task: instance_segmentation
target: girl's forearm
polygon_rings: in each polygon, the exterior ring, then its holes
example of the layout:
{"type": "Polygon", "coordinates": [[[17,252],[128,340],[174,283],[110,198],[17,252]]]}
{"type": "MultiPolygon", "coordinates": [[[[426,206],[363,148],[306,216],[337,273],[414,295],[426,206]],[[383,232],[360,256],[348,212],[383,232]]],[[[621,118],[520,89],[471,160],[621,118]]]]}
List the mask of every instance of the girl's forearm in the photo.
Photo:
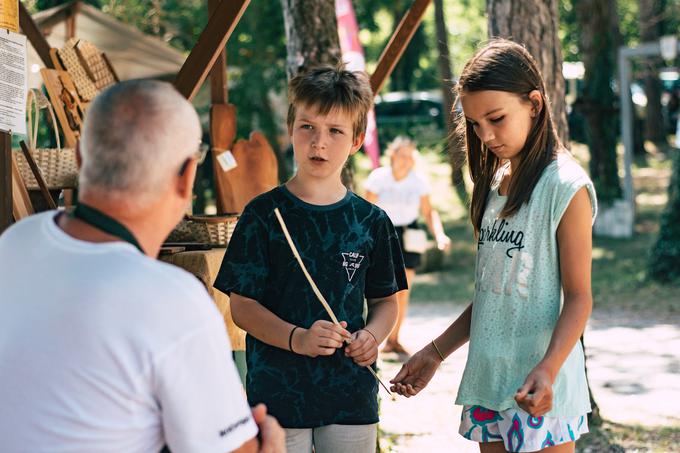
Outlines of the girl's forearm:
{"type": "Polygon", "coordinates": [[[374,336],[379,345],[389,335],[397,320],[398,312],[397,298],[396,293],[385,298],[373,299],[368,299],[368,311],[366,327],[374,336]]]}
{"type": "Polygon", "coordinates": [[[254,337],[263,342],[282,349],[289,350],[289,340],[290,334],[295,325],[283,320],[255,300],[232,293],[230,297],[230,301],[232,317],[236,325],[247,332],[254,337]]]}
{"type": "Polygon", "coordinates": [[[472,303],[470,303],[460,316],[439,336],[434,340],[439,351],[445,357],[451,354],[463,345],[469,340],[472,311],[472,303]]]}
{"type": "Polygon", "coordinates": [[[444,231],[439,214],[435,209],[430,209],[428,213],[425,217],[426,223],[430,232],[434,238],[438,238],[445,233],[444,231]]]}
{"type": "Polygon", "coordinates": [[[569,295],[565,295],[563,308],[552,335],[547,351],[538,366],[546,370],[554,381],[561,367],[568,356],[583,333],[592,309],[592,296],[588,294],[569,295]]]}

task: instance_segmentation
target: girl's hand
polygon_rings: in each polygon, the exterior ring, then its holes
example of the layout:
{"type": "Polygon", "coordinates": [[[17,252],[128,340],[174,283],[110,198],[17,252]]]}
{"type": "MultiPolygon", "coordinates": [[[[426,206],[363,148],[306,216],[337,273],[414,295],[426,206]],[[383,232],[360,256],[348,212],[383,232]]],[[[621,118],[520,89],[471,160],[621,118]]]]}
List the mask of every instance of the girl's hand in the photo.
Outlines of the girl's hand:
{"type": "Polygon", "coordinates": [[[404,364],[399,372],[390,382],[392,383],[391,390],[403,396],[409,397],[414,396],[422,390],[429,382],[434,375],[438,367],[442,361],[441,359],[430,343],[415,354],[404,364]]]}
{"type": "Polygon", "coordinates": [[[437,248],[442,251],[448,251],[451,245],[451,241],[449,237],[442,233],[436,237],[437,248]]]}
{"type": "Polygon", "coordinates": [[[292,341],[293,351],[299,354],[311,357],[324,356],[332,355],[337,349],[343,346],[343,341],[351,341],[351,334],[346,330],[347,324],[345,321],[340,322],[341,327],[336,325],[329,321],[322,320],[318,320],[308,329],[301,328],[294,332],[292,341]]]}
{"type": "Polygon", "coordinates": [[[553,380],[549,372],[543,368],[537,367],[530,372],[522,386],[514,396],[517,403],[522,409],[534,417],[541,417],[551,410],[552,406],[553,394],[552,388],[553,380]]]}
{"type": "Polygon", "coordinates": [[[359,366],[367,366],[372,364],[377,360],[378,354],[378,343],[372,334],[364,329],[362,329],[355,332],[352,336],[351,342],[345,349],[346,356],[351,357],[359,366]]]}

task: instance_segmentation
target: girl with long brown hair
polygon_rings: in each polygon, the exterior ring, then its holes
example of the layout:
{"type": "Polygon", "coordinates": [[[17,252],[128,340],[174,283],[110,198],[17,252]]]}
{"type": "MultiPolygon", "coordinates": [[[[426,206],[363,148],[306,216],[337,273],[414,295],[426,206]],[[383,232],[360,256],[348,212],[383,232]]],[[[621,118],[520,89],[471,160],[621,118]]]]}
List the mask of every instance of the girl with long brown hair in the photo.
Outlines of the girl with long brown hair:
{"type": "Polygon", "coordinates": [[[583,350],[579,340],[592,308],[590,281],[592,222],[596,213],[596,199],[592,182],[560,142],[554,128],[544,83],[535,61],[525,48],[511,41],[498,39],[491,42],[476,53],[463,70],[456,89],[465,115],[460,129],[464,131],[470,175],[474,185],[470,214],[478,246],[474,300],[445,331],[412,357],[392,381],[394,391],[406,396],[414,396],[425,387],[442,361],[469,340],[468,358],[456,401],[463,409],[459,432],[468,439],[478,442],[482,453],[513,451],[573,452],[576,438],[588,431],[586,417],[590,409],[586,382],[583,350]]]}

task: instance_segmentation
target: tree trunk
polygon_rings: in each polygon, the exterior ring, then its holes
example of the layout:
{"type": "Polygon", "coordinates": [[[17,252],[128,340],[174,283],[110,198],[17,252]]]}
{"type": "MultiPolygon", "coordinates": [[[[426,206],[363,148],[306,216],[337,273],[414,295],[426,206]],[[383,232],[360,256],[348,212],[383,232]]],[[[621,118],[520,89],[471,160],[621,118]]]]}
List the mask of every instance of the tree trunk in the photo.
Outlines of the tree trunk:
{"type": "Polygon", "coordinates": [[[287,73],[289,79],[313,65],[326,63],[335,64],[341,60],[341,51],[339,40],[334,0],[281,0],[283,9],[287,47],[287,73]]]}
{"type": "Polygon", "coordinates": [[[618,132],[617,112],[613,107],[616,103],[616,97],[613,91],[611,81],[615,78],[616,54],[619,40],[618,19],[615,0],[592,1],[588,0],[578,0],[573,3],[577,13],[580,31],[580,39],[579,46],[585,68],[584,85],[578,104],[586,120],[587,137],[590,150],[590,175],[595,185],[599,200],[606,202],[621,198],[621,189],[618,175],[616,149],[618,132]]]}
{"type": "MultiPolygon", "coordinates": [[[[644,88],[647,99],[645,122],[645,138],[657,144],[666,142],[661,104],[661,98],[662,86],[658,72],[663,63],[661,57],[651,57],[643,60],[644,74],[644,88]]],[[[658,42],[661,35],[662,23],[662,6],[660,0],[639,0],[639,17],[640,35],[642,43],[651,42],[658,42]]]]}
{"type": "MultiPolygon", "coordinates": [[[[536,0],[487,0],[487,8],[489,16],[489,36],[511,38],[516,42],[524,44],[537,61],[545,82],[548,95],[552,103],[553,118],[560,137],[564,144],[568,144],[568,129],[565,104],[565,86],[562,70],[561,44],[558,35],[558,17],[557,0],[540,1],[536,0]]],[[[590,415],[596,414],[599,419],[599,409],[593,397],[589,382],[588,389],[593,411],[590,415]]],[[[588,418],[596,423],[600,420],[588,418]]]]}
{"type": "MultiPolygon", "coordinates": [[[[586,120],[587,137],[591,155],[590,166],[591,177],[596,187],[596,192],[599,200],[613,200],[621,197],[621,190],[617,170],[616,146],[617,142],[617,116],[614,108],[615,98],[611,85],[616,65],[616,50],[620,41],[615,0],[592,1],[588,0],[575,0],[573,5],[576,9],[580,31],[580,40],[579,45],[585,68],[584,85],[579,102],[586,120]]],[[[588,423],[595,426],[603,424],[600,411],[589,383],[587,368],[587,359],[584,359],[591,411],[588,415],[588,423]]],[[[582,335],[580,341],[586,357],[586,346],[582,335]]]]}
{"type": "Polygon", "coordinates": [[[673,164],[673,171],[668,190],[668,200],[660,221],[659,233],[656,242],[652,248],[648,268],[650,278],[663,283],[680,283],[680,152],[675,151],[672,158],[673,164]]]}
{"type": "Polygon", "coordinates": [[[562,58],[561,45],[558,34],[558,0],[487,0],[488,25],[489,37],[503,37],[524,45],[537,61],[546,85],[547,94],[551,103],[554,122],[560,139],[566,146],[569,142],[569,136],[566,112],[565,91],[565,85],[562,69],[562,58]]]}
{"type": "Polygon", "coordinates": [[[438,49],[438,63],[441,80],[441,86],[447,133],[447,151],[452,172],[451,176],[453,185],[462,204],[467,207],[468,197],[464,182],[463,167],[465,160],[465,155],[462,140],[455,133],[454,94],[454,80],[451,65],[445,16],[443,5],[443,0],[434,0],[436,33],[438,49]]]}
{"type": "MultiPolygon", "coordinates": [[[[289,80],[300,72],[312,66],[319,64],[335,64],[341,61],[342,54],[339,39],[334,0],[281,0],[283,10],[287,47],[287,74],[289,80]]],[[[353,188],[353,162],[350,158],[342,171],[342,181],[349,189],[353,188]]]]}

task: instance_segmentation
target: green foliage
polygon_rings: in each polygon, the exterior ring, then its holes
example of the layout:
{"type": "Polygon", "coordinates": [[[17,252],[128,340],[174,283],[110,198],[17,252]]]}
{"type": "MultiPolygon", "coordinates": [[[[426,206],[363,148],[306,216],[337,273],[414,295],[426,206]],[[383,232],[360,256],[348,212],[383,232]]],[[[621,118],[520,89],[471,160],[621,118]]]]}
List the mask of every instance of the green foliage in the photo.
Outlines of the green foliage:
{"type": "MultiPolygon", "coordinates": [[[[402,57],[384,91],[408,90],[413,91],[439,89],[441,79],[438,73],[434,17],[434,8],[430,6],[424,16],[422,23],[402,57]]],[[[445,0],[444,4],[449,34],[449,44],[454,75],[460,73],[464,64],[475,51],[479,43],[487,39],[487,27],[484,0],[467,0],[449,1],[445,0]]],[[[360,30],[360,39],[365,51],[368,71],[373,70],[392,33],[408,7],[412,4],[412,0],[354,0],[353,2],[360,30]]]]}
{"type": "Polygon", "coordinates": [[[580,61],[579,43],[578,20],[573,0],[560,0],[558,5],[559,15],[559,35],[562,46],[562,55],[564,61],[580,61]]]}
{"type": "Polygon", "coordinates": [[[275,94],[284,95],[287,84],[285,68],[286,53],[284,25],[281,6],[278,1],[266,0],[253,0],[241,19],[227,45],[227,63],[230,68],[229,77],[229,99],[237,108],[237,136],[246,138],[252,130],[261,130],[276,149],[279,135],[285,131],[283,111],[279,111],[277,116],[273,110],[270,95],[275,94]]]}
{"type": "Polygon", "coordinates": [[[668,202],[661,218],[659,234],[657,241],[651,251],[648,270],[650,278],[665,283],[680,282],[680,150],[675,150],[673,158],[673,172],[670,184],[668,188],[668,202]]]}
{"type": "Polygon", "coordinates": [[[194,46],[208,19],[207,1],[199,0],[153,0],[149,1],[133,0],[101,0],[101,8],[103,12],[111,15],[121,21],[131,25],[143,32],[160,38],[179,50],[187,52],[194,46]]]}

